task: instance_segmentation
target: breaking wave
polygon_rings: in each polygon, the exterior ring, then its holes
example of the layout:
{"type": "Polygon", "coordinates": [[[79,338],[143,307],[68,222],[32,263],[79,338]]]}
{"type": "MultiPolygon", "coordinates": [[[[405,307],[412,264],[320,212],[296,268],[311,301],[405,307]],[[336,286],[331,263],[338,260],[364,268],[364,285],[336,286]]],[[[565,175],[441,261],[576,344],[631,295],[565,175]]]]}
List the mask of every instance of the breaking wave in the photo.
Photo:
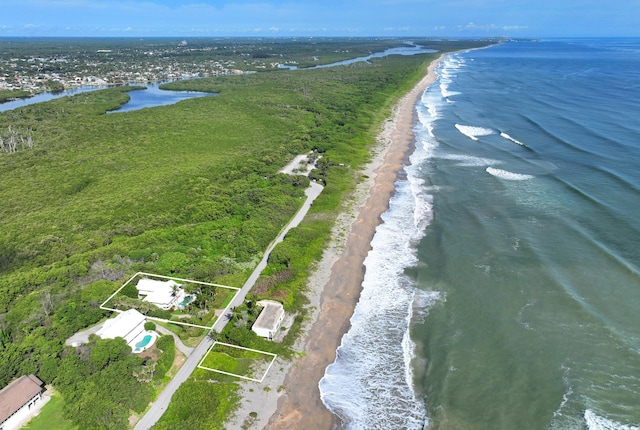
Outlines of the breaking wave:
{"type": "Polygon", "coordinates": [[[522,146],[526,146],[523,142],[519,141],[516,139],[507,134],[508,133],[501,132],[500,135],[502,137],[517,144],[522,146]]]}
{"type": "Polygon", "coordinates": [[[498,160],[462,154],[443,154],[438,156],[438,158],[455,161],[458,161],[458,166],[465,167],[481,167],[494,165],[500,163],[498,160]]]}
{"type": "Polygon", "coordinates": [[[588,409],[584,413],[584,419],[588,430],[640,430],[638,426],[622,424],[597,415],[596,413],[588,409]]]}
{"type": "Polygon", "coordinates": [[[480,127],[471,126],[458,124],[455,124],[455,127],[464,135],[472,139],[473,140],[477,141],[479,136],[484,136],[489,135],[495,133],[492,129],[480,127]]]}
{"type": "Polygon", "coordinates": [[[504,170],[491,167],[487,167],[486,170],[491,175],[498,177],[502,179],[514,181],[520,181],[532,179],[535,177],[533,175],[521,174],[511,172],[504,170]]]}

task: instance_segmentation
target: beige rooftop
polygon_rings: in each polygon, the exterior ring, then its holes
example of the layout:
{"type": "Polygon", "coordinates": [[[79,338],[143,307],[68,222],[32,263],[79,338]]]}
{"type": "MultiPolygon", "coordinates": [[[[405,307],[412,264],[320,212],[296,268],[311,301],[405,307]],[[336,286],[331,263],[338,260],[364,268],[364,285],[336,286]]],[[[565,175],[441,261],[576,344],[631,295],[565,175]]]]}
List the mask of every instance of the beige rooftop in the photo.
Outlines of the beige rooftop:
{"type": "Polygon", "coordinates": [[[0,423],[3,422],[21,408],[34,397],[43,391],[44,383],[33,374],[28,376],[22,376],[12,382],[0,391],[0,423]]]}

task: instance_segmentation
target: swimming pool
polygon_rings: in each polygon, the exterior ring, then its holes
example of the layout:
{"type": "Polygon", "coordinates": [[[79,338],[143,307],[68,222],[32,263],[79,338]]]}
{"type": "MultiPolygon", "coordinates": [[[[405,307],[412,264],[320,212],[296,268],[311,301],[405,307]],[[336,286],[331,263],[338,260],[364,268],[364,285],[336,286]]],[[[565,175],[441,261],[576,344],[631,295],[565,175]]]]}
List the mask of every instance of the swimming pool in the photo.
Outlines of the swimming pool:
{"type": "Polygon", "coordinates": [[[154,337],[150,335],[145,335],[143,339],[134,345],[136,350],[140,350],[146,347],[152,339],[154,337]]]}
{"type": "Polygon", "coordinates": [[[185,296],[185,297],[180,303],[179,301],[179,306],[182,307],[186,306],[188,304],[193,301],[194,297],[192,296],[185,296]]]}

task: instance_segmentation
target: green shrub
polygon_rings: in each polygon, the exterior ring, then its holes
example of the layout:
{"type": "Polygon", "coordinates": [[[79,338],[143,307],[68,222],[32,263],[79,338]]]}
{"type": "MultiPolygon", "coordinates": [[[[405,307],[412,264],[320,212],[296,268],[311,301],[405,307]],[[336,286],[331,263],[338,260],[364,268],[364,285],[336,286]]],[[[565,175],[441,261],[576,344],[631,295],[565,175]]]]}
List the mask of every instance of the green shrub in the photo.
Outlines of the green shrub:
{"type": "Polygon", "coordinates": [[[132,284],[131,282],[126,285],[120,290],[120,294],[122,294],[130,298],[137,299],[138,297],[138,291],[136,287],[133,283],[132,284]]]}
{"type": "Polygon", "coordinates": [[[170,369],[175,358],[176,351],[174,338],[170,335],[163,335],[156,340],[156,345],[162,352],[157,362],[154,374],[154,380],[161,380],[166,374],[169,369],[170,369]]]}

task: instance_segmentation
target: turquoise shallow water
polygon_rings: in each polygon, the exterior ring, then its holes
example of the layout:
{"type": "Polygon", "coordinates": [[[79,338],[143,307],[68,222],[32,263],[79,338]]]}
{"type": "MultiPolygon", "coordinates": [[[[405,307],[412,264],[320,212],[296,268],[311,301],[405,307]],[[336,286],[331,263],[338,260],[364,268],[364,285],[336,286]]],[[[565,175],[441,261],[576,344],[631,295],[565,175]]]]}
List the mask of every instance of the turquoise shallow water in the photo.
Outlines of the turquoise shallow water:
{"type": "Polygon", "coordinates": [[[407,169],[407,180],[400,181],[390,209],[376,235],[369,258],[362,296],[348,333],[320,386],[325,404],[351,428],[524,429],[628,429],[640,427],[640,120],[640,41],[627,39],[508,42],[488,49],[450,55],[439,69],[439,79],[425,94],[417,107],[420,120],[416,128],[416,150],[407,169]]]}

